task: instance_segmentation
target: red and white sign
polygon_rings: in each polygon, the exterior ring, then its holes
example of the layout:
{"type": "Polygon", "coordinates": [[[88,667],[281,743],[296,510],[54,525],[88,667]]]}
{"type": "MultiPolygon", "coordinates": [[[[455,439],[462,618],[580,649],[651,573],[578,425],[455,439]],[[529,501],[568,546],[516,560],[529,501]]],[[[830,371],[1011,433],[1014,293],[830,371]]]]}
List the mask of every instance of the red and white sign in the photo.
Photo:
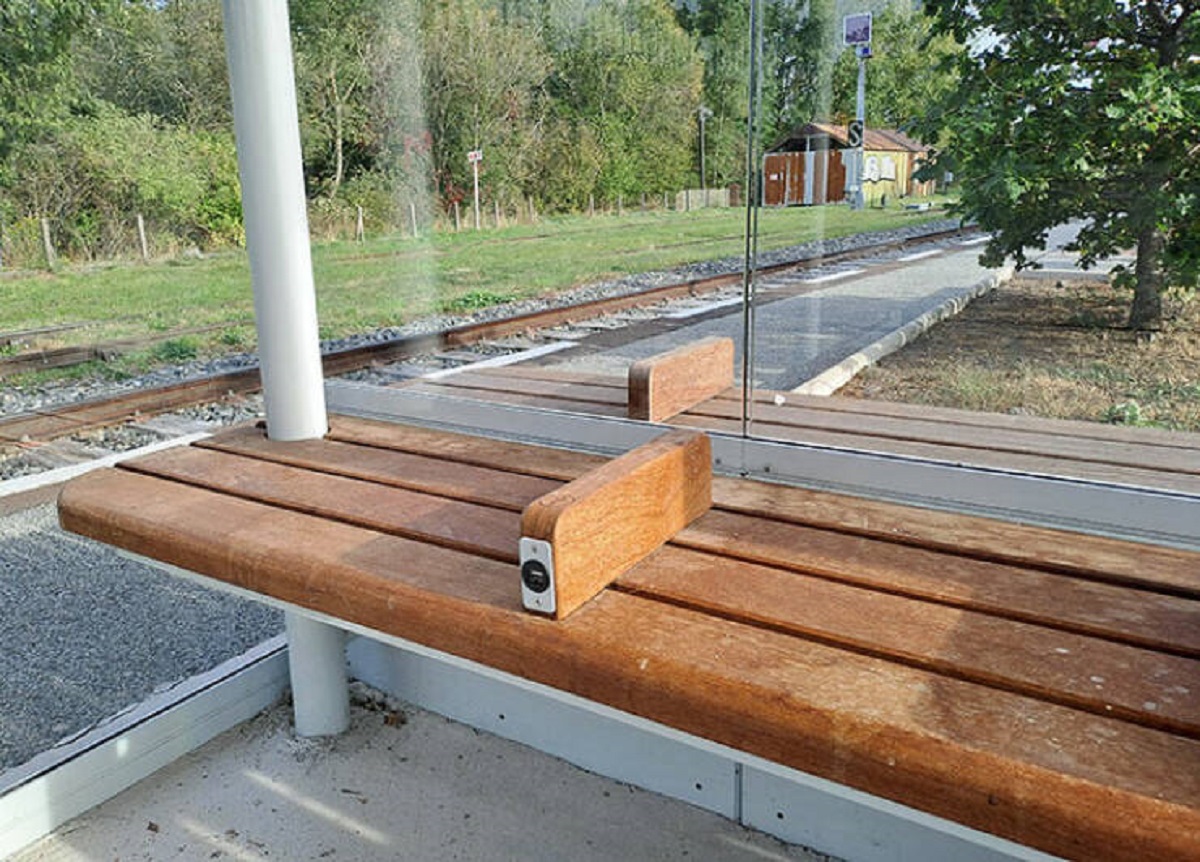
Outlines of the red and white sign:
{"type": "Polygon", "coordinates": [[[483,155],[483,151],[481,150],[472,150],[467,153],[468,162],[474,164],[482,161],[483,155]]]}

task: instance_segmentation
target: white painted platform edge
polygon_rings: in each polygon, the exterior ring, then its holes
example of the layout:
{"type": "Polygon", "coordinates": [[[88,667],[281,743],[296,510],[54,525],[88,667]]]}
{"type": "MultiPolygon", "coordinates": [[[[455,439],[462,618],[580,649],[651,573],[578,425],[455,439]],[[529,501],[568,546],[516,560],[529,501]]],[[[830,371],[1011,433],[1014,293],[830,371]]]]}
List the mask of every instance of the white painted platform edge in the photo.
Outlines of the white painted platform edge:
{"type": "Polygon", "coordinates": [[[94,460],[53,469],[42,472],[0,482],[0,498],[63,483],[98,468],[112,466],[125,460],[180,446],[187,445],[210,436],[209,432],[197,432],[176,438],[155,442],[139,448],[102,457],[94,460]]]}
{"type": "Polygon", "coordinates": [[[422,379],[433,380],[440,379],[464,372],[507,366],[572,348],[578,344],[574,340],[561,340],[519,352],[507,354],[452,368],[435,371],[422,375],[422,379]]]}
{"type": "Polygon", "coordinates": [[[988,276],[971,286],[964,292],[946,301],[810,379],[792,390],[796,394],[811,395],[830,395],[844,386],[860,372],[911,342],[942,320],[960,313],[969,303],[1011,279],[1014,271],[1011,267],[1006,267],[988,276]]]}
{"type": "MultiPolygon", "coordinates": [[[[352,676],[411,704],[529,746],[605,776],[694,804],[786,840],[857,862],[1048,862],[1054,858],[1035,850],[890,801],[794,770],[640,717],[553,688],[400,638],[268,597],[167,564],[121,552],[178,577],[344,629],[352,635],[347,652],[352,676]],[[805,812],[814,804],[820,816],[810,818],[805,812]]],[[[514,590],[519,576],[514,567],[514,590]]]]}
{"type": "Polygon", "coordinates": [[[866,271],[860,268],[856,268],[803,279],[798,283],[809,285],[825,283],[861,274],[866,271]]]}
{"type": "Polygon", "coordinates": [[[144,778],[277,702],[287,687],[286,647],[281,635],[152,697],[126,712],[0,776],[0,859],[38,840],[70,820],[113,797],[144,778]]]}
{"type": "Polygon", "coordinates": [[[725,299],[712,301],[701,305],[681,309],[664,314],[663,316],[670,319],[685,319],[716,310],[742,304],[744,299],[740,296],[725,299]]]}

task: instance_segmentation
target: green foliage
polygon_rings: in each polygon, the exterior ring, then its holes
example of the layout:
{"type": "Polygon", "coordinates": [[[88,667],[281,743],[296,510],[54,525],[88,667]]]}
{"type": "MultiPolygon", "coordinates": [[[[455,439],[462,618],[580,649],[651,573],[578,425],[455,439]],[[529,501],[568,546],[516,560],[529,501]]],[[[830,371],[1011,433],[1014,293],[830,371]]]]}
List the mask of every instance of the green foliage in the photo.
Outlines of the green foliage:
{"type": "Polygon", "coordinates": [[[97,103],[90,114],[68,117],[36,143],[19,150],[10,161],[21,180],[9,189],[10,204],[19,211],[47,216],[53,222],[60,253],[91,258],[111,256],[125,246],[136,215],[141,212],[150,225],[195,244],[207,246],[236,243],[242,238],[240,194],[232,135],[189,131],[160,123],[149,115],[131,116],[108,104],[97,103]]]}
{"type": "Polygon", "coordinates": [[[1200,274],[1200,132],[1200,7],[1157,1],[1134,4],[1089,0],[1041,4],[975,3],[964,0],[934,0],[927,5],[937,32],[974,47],[953,59],[960,83],[922,125],[927,140],[946,135],[936,167],[952,169],[962,184],[962,213],[994,233],[983,259],[990,264],[1011,256],[1020,265],[1029,265],[1028,249],[1044,248],[1049,228],[1073,220],[1089,220],[1074,243],[1085,265],[1134,245],[1138,250],[1130,324],[1138,328],[1157,328],[1161,315],[1160,292],[1171,283],[1194,288],[1200,274]],[[976,39],[985,29],[993,38],[976,39]]]}
{"type": "Polygon", "coordinates": [[[195,359],[198,355],[198,346],[194,339],[186,337],[165,340],[150,350],[150,358],[154,361],[169,363],[180,363],[195,359]]]}
{"type": "Polygon", "coordinates": [[[472,290],[460,296],[440,302],[439,306],[440,310],[446,313],[457,313],[473,311],[509,302],[515,299],[515,295],[499,293],[488,290],[472,290]]]}
{"type": "Polygon", "coordinates": [[[26,141],[37,137],[42,129],[64,113],[72,95],[71,72],[68,53],[73,35],[91,21],[98,12],[110,5],[111,0],[5,0],[0,6],[0,179],[7,154],[26,141]]]}
{"type": "MultiPolygon", "coordinates": [[[[555,115],[564,128],[578,133],[587,128],[592,151],[587,156],[594,167],[594,186],[587,191],[607,200],[681,187],[693,163],[694,117],[700,94],[702,66],[689,37],[681,29],[663,0],[627,0],[593,6],[580,26],[556,37],[555,75],[549,83],[555,115]]],[[[559,166],[548,162],[544,174],[552,188],[559,166]]]]}
{"type": "Polygon", "coordinates": [[[470,195],[472,181],[467,152],[482,149],[481,179],[493,198],[522,197],[534,182],[537,170],[535,136],[545,114],[544,85],[550,66],[550,57],[537,32],[524,21],[505,22],[497,10],[469,0],[428,0],[423,11],[422,30],[425,65],[425,112],[429,127],[434,185],[447,204],[470,195]]]}

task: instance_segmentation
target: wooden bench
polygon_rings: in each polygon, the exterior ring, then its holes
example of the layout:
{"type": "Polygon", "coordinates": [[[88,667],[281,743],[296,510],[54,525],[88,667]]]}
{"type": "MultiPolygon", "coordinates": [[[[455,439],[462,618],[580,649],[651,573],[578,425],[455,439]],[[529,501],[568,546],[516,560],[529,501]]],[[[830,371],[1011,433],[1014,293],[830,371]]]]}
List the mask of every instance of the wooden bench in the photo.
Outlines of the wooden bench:
{"type": "MultiPolygon", "coordinates": [[[[764,439],[870,451],[989,469],[1011,470],[1174,491],[1200,497],[1200,439],[1198,435],[1147,428],[1132,429],[1096,423],[999,414],[885,402],[756,390],[751,398],[754,436],[764,439]]],[[[511,367],[464,372],[435,381],[420,380],[403,385],[406,389],[494,403],[556,410],[586,415],[613,417],[633,416],[636,409],[631,383],[619,377],[564,371],[554,367],[511,367]]],[[[740,433],[742,400],[741,390],[728,385],[695,401],[679,412],[667,411],[671,425],[717,432],[740,433]]],[[[730,378],[722,360],[719,372],[730,378]]]]}
{"type": "Polygon", "coordinates": [[[335,415],[325,440],[288,443],[269,441],[260,428],[245,428],[90,474],[67,485],[60,500],[61,523],[69,530],[275,599],[505,671],[808,773],[1054,854],[1081,859],[1200,859],[1200,558],[1197,554],[716,476],[711,481],[712,507],[563,620],[550,619],[522,609],[518,556],[522,516],[531,504],[607,463],[598,456],[335,415]]]}

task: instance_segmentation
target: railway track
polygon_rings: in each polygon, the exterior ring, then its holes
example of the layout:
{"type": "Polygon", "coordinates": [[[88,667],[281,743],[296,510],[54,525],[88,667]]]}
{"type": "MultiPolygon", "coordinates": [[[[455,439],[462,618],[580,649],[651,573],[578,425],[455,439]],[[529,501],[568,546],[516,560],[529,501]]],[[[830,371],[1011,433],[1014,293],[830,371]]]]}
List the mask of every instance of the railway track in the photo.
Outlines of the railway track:
{"type": "MultiPolygon", "coordinates": [[[[325,376],[338,376],[371,366],[393,363],[418,356],[443,353],[509,337],[686,298],[698,297],[740,284],[742,273],[733,272],[710,277],[689,279],[620,296],[592,300],[448,328],[444,330],[327,352],[323,357],[325,376]]],[[[48,441],[190,406],[255,392],[261,388],[260,374],[255,366],[158,387],[126,392],[119,395],[63,405],[0,419],[0,444],[28,444],[32,441],[48,441]]],[[[818,268],[948,240],[963,232],[954,230],[876,243],[848,251],[783,262],[758,268],[760,278],[818,268]]]]}

